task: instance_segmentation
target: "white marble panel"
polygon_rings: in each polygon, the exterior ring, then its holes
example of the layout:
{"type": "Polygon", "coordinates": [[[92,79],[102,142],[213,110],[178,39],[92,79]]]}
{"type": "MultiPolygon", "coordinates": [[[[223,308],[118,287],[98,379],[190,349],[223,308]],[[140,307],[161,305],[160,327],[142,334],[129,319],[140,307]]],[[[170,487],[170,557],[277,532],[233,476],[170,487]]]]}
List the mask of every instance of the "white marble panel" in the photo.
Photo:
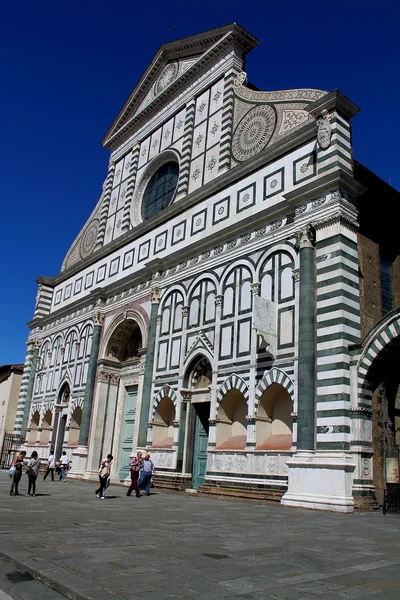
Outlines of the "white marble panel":
{"type": "Polygon", "coordinates": [[[123,208],[116,213],[115,222],[114,232],[113,239],[117,238],[118,237],[122,234],[122,230],[123,212],[123,208]]]}
{"type": "Polygon", "coordinates": [[[156,156],[159,152],[160,151],[161,139],[162,132],[161,128],[152,134],[150,142],[149,156],[149,160],[150,160],[156,156]]]}
{"type": "Polygon", "coordinates": [[[174,142],[179,139],[184,135],[185,125],[186,112],[186,108],[185,108],[179,112],[175,117],[174,125],[173,140],[174,142]]]}
{"type": "Polygon", "coordinates": [[[208,121],[207,145],[208,149],[213,146],[220,141],[221,133],[221,121],[222,111],[219,111],[212,116],[208,121]]]}
{"type": "Polygon", "coordinates": [[[204,169],[204,183],[210,181],[215,178],[218,174],[219,154],[219,144],[206,153],[204,169]]]}
{"type": "Polygon", "coordinates": [[[117,162],[115,169],[113,183],[113,187],[114,187],[120,183],[122,177],[123,165],[124,160],[122,158],[121,160],[117,162]]]}
{"type": "Polygon", "coordinates": [[[189,192],[190,192],[201,187],[203,178],[203,169],[204,155],[199,156],[199,157],[192,161],[191,166],[189,180],[189,192]]]}
{"type": "Polygon", "coordinates": [[[169,147],[172,141],[173,137],[174,119],[172,118],[163,126],[161,136],[161,151],[169,147]]]}
{"type": "Polygon", "coordinates": [[[250,353],[250,328],[251,324],[249,320],[244,322],[240,322],[238,328],[238,335],[239,345],[238,349],[240,353],[250,353]]]}
{"type": "Polygon", "coordinates": [[[115,220],[115,214],[110,217],[107,220],[105,235],[104,240],[104,245],[108,244],[112,239],[113,235],[114,226],[115,220]]]}
{"type": "Polygon", "coordinates": [[[147,163],[150,145],[150,137],[149,137],[141,143],[139,156],[138,169],[147,163]]]}
{"type": "Polygon", "coordinates": [[[209,102],[210,90],[206,90],[196,101],[195,114],[195,125],[197,125],[207,118],[208,114],[208,108],[209,102]]]}
{"type": "Polygon", "coordinates": [[[109,207],[109,216],[110,216],[116,212],[118,206],[118,202],[120,187],[118,186],[112,190],[109,207]]]}
{"type": "Polygon", "coordinates": [[[198,156],[204,152],[206,144],[206,127],[207,123],[204,122],[194,129],[193,141],[192,146],[192,159],[198,156]]]}
{"type": "Polygon", "coordinates": [[[293,314],[292,310],[286,310],[280,312],[279,317],[279,341],[280,345],[292,344],[294,342],[293,337],[293,314]]]}
{"type": "Polygon", "coordinates": [[[224,79],[222,79],[212,86],[210,96],[210,105],[209,114],[212,115],[221,108],[222,108],[223,102],[224,83],[224,79]]]}
{"type": "Polygon", "coordinates": [[[125,156],[124,160],[124,164],[122,174],[121,181],[123,181],[129,176],[131,163],[132,153],[130,152],[125,156]]]}
{"type": "Polygon", "coordinates": [[[179,339],[175,339],[172,341],[171,350],[171,365],[170,363],[171,368],[178,367],[179,365],[181,340],[179,339]]]}
{"type": "Polygon", "coordinates": [[[125,203],[126,193],[128,183],[129,182],[125,181],[121,184],[120,188],[118,202],[117,206],[117,210],[119,210],[123,208],[125,203]]]}
{"type": "Polygon", "coordinates": [[[166,342],[160,341],[159,346],[158,365],[158,369],[166,369],[167,351],[167,347],[168,343],[169,342],[165,341],[166,342]]]}

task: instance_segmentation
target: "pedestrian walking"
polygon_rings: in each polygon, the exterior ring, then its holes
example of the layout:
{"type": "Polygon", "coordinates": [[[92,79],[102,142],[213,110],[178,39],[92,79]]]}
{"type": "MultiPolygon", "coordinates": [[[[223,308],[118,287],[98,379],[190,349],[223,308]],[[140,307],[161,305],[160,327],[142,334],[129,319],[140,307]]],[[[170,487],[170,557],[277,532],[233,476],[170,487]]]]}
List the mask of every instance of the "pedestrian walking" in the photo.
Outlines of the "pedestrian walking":
{"type": "Polygon", "coordinates": [[[54,475],[56,462],[54,454],[52,450],[48,458],[48,462],[46,472],[43,479],[46,480],[47,477],[50,473],[51,477],[51,480],[54,481],[54,475]]]}
{"type": "Polygon", "coordinates": [[[60,461],[60,477],[59,481],[66,481],[66,471],[68,471],[69,467],[69,459],[65,450],[64,452],[63,450],[62,455],[60,461]]]}
{"type": "Polygon", "coordinates": [[[27,472],[29,482],[28,485],[28,496],[36,496],[36,481],[39,471],[40,465],[40,461],[38,457],[38,453],[34,450],[28,463],[28,467],[27,472]]]}
{"type": "Polygon", "coordinates": [[[138,486],[139,475],[140,471],[143,467],[143,463],[142,452],[138,451],[137,456],[133,458],[130,464],[131,483],[126,495],[130,497],[132,492],[134,489],[136,497],[140,497],[141,495],[138,486]]]}
{"type": "Polygon", "coordinates": [[[108,481],[110,477],[111,469],[111,465],[113,458],[112,454],[108,454],[106,458],[101,461],[98,473],[99,477],[100,487],[95,491],[96,495],[102,499],[105,499],[105,491],[108,486],[108,481]]]}
{"type": "Polygon", "coordinates": [[[13,462],[14,472],[12,476],[12,480],[11,484],[10,495],[15,495],[15,496],[19,495],[18,486],[20,480],[22,476],[22,471],[23,465],[26,455],[26,451],[21,451],[15,458],[13,462]]]}
{"type": "Polygon", "coordinates": [[[154,474],[155,468],[153,463],[150,459],[150,455],[146,454],[143,461],[143,466],[142,468],[138,485],[139,490],[145,489],[146,495],[149,496],[151,487],[152,477],[154,474]]]}

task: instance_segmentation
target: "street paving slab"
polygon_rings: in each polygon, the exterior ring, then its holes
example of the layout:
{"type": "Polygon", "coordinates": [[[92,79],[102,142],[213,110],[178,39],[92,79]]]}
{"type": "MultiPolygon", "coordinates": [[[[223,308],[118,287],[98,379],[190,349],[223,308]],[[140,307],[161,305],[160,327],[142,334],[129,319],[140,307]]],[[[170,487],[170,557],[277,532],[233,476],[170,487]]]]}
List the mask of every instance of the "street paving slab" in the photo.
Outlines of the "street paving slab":
{"type": "MultiPolygon", "coordinates": [[[[276,504],[266,505],[206,498],[195,495],[164,493],[155,488],[149,497],[126,497],[126,487],[110,486],[106,500],[95,497],[96,483],[69,480],[62,482],[38,479],[38,496],[9,497],[10,480],[6,471],[0,471],[0,557],[4,562],[1,567],[11,573],[18,571],[32,577],[30,584],[46,584],[46,595],[16,596],[30,600],[45,600],[65,597],[74,600],[292,600],[339,600],[361,598],[372,600],[400,600],[400,515],[383,515],[379,513],[364,513],[348,515],[293,509],[276,504]]],[[[27,490],[27,478],[24,474],[19,488],[24,495],[27,490]]],[[[13,597],[12,589],[4,587],[0,568],[0,588],[13,597]]]]}

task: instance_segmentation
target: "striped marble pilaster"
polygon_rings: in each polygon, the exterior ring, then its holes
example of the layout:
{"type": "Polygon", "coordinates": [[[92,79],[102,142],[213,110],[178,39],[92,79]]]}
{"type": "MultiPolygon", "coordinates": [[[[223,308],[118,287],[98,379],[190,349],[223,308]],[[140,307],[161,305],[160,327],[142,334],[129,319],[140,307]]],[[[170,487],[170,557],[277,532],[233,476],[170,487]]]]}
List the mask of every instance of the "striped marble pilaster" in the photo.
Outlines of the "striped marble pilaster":
{"type": "Polygon", "coordinates": [[[225,76],[224,87],[224,94],[221,125],[221,134],[219,160],[219,171],[225,171],[229,169],[230,165],[231,142],[232,134],[233,113],[234,103],[234,80],[237,74],[238,73],[232,71],[225,76]]]}
{"type": "Polygon", "coordinates": [[[182,156],[180,168],[180,172],[177,189],[177,197],[187,194],[188,189],[192,143],[194,127],[195,111],[195,105],[196,101],[194,97],[188,103],[186,107],[186,114],[184,132],[184,137],[182,149],[182,156]]]}
{"type": "Polygon", "coordinates": [[[100,217],[100,222],[98,230],[95,251],[103,246],[104,237],[105,233],[110,201],[111,197],[112,185],[114,176],[115,168],[115,163],[110,163],[109,169],[107,177],[104,184],[103,199],[100,217]]]}
{"type": "Polygon", "coordinates": [[[323,150],[318,146],[317,152],[318,174],[322,175],[339,168],[352,175],[353,171],[352,145],[351,134],[351,126],[350,122],[346,120],[335,111],[330,116],[329,120],[331,128],[331,142],[329,148],[323,150]]]}
{"type": "Polygon", "coordinates": [[[53,288],[40,282],[39,286],[37,298],[37,302],[34,314],[34,318],[38,317],[40,318],[45,316],[49,314],[51,306],[53,295],[53,288]]]}
{"type": "Polygon", "coordinates": [[[360,320],[358,252],[356,243],[341,233],[317,242],[317,448],[329,450],[350,450],[351,422],[349,413],[350,405],[350,361],[349,346],[360,342],[360,320]]]}
{"type": "Polygon", "coordinates": [[[130,169],[127,186],[124,208],[122,226],[122,232],[128,231],[130,226],[130,214],[131,202],[136,182],[137,170],[139,159],[140,144],[138,142],[132,150],[132,154],[130,164],[130,169]]]}

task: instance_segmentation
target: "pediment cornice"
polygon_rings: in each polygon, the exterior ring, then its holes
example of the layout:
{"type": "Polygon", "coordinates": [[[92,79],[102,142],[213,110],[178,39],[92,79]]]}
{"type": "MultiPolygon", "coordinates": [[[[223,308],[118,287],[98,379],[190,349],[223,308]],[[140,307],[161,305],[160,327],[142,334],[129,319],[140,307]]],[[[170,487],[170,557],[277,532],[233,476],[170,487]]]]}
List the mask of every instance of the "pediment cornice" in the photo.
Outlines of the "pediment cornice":
{"type": "Polygon", "coordinates": [[[178,40],[161,46],[136,86],[101,143],[106,147],[112,149],[130,135],[155,113],[161,110],[176,94],[181,89],[213,63],[230,47],[237,47],[244,55],[258,44],[258,40],[239,25],[235,23],[230,25],[178,40]],[[162,92],[157,95],[145,106],[141,108],[144,101],[168,63],[186,58],[194,57],[198,54],[198,59],[186,70],[181,73],[162,92]]]}

